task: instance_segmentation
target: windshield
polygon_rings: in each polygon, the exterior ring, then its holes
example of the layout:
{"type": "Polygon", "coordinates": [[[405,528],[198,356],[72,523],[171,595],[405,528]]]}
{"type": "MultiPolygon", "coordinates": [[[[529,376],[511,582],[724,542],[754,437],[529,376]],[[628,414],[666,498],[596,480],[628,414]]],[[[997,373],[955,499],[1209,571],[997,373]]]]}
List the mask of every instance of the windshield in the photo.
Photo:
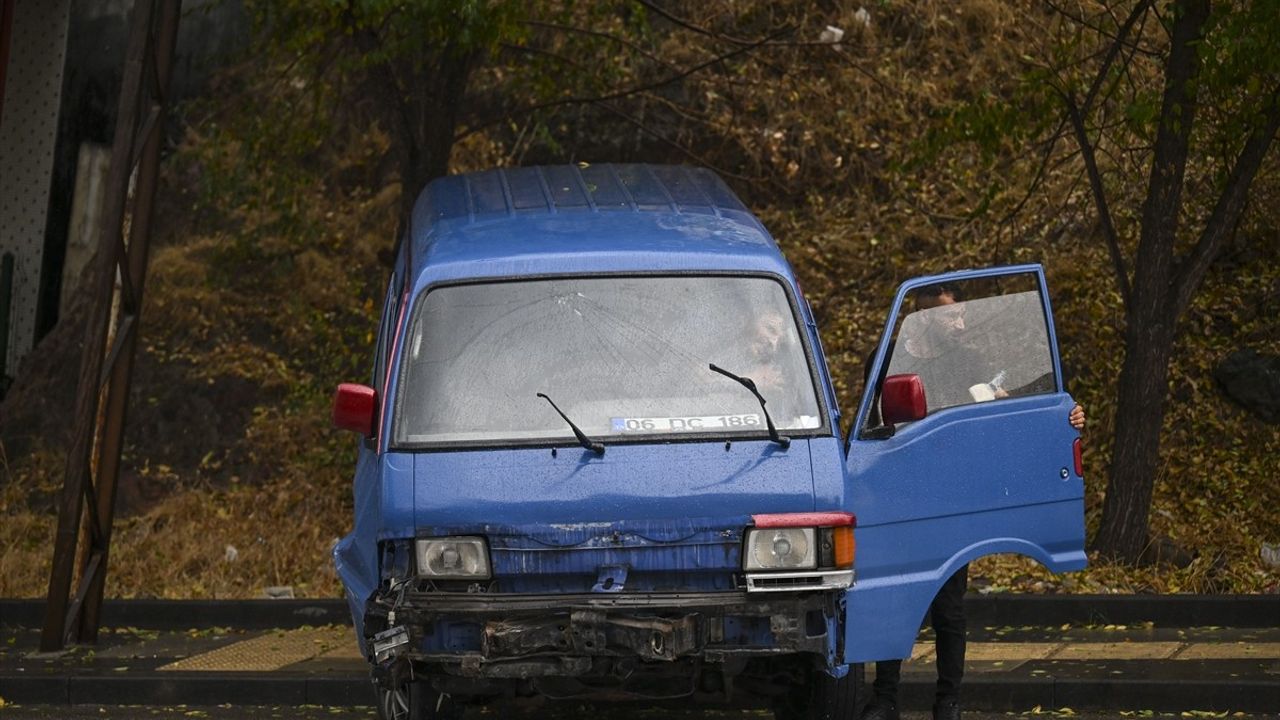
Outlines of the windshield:
{"type": "Polygon", "coordinates": [[[711,363],[753,380],[766,401],[770,415],[780,431],[820,428],[822,424],[810,369],[787,295],[779,281],[760,277],[699,276],[647,277],[588,277],[460,285],[432,289],[419,303],[406,339],[396,407],[394,440],[398,444],[559,440],[574,441],[571,428],[538,393],[546,393],[585,434],[595,439],[691,433],[734,435],[765,431],[764,415],[752,392],[707,367],[711,363]]]}

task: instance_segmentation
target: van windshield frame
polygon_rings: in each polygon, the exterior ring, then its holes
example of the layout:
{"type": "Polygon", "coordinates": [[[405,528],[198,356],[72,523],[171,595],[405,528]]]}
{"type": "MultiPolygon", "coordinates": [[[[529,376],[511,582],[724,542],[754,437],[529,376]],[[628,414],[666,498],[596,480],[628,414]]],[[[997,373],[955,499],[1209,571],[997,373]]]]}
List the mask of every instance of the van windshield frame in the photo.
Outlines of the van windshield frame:
{"type": "Polygon", "coordinates": [[[763,315],[781,316],[782,338],[773,347],[785,346],[784,380],[757,375],[775,424],[794,439],[832,434],[827,398],[803,313],[788,280],[772,272],[604,273],[480,278],[429,285],[414,298],[400,347],[388,450],[441,450],[465,448],[562,447],[577,443],[571,430],[534,391],[547,393],[590,438],[609,444],[769,439],[759,404],[748,390],[710,371],[711,362],[752,378],[750,363],[779,327],[776,317],[765,319],[768,331],[758,329],[763,315]],[[659,348],[646,359],[652,364],[614,377],[601,368],[603,347],[617,353],[619,367],[627,367],[632,353],[659,348]],[[658,381],[706,388],[706,396],[663,398],[644,397],[641,390],[658,381]],[[445,426],[477,402],[499,415],[452,427],[445,426]],[[639,388],[637,397],[621,397],[614,408],[598,392],[604,380],[613,388],[639,388]],[[637,319],[630,292],[657,306],[637,319]],[[520,346],[500,361],[488,360],[487,348],[520,346]],[[663,325],[683,313],[694,326],[680,332],[663,325]],[[589,355],[592,359],[559,367],[552,361],[589,355]],[[688,344],[711,332],[705,347],[692,349],[688,344]],[[515,408],[514,426],[504,426],[506,408],[515,408]],[[732,344],[722,339],[735,333],[740,337],[732,344]],[[783,382],[771,392],[768,382],[783,382]]]}

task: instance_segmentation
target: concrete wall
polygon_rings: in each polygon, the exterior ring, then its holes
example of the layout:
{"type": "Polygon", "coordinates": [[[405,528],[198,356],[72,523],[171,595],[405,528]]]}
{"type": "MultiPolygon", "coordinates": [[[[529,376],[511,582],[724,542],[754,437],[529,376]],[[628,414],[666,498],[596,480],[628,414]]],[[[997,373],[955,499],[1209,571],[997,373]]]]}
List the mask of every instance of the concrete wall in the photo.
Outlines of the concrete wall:
{"type": "MultiPolygon", "coordinates": [[[[0,127],[0,256],[9,251],[16,259],[10,338],[0,369],[0,392],[4,375],[14,376],[18,361],[55,325],[80,269],[94,252],[99,232],[92,224],[100,215],[105,167],[100,151],[82,150],[82,146],[111,146],[133,0],[16,0],[10,60],[7,69],[0,127]],[[81,168],[92,177],[80,177],[81,168]]],[[[240,0],[185,0],[179,28],[171,96],[176,103],[199,93],[217,68],[242,57],[248,46],[250,21],[240,0]]],[[[178,127],[171,118],[169,129],[178,127]]]]}
{"type": "Polygon", "coordinates": [[[15,263],[5,356],[1,359],[5,374],[12,375],[19,361],[36,341],[37,326],[52,173],[63,84],[63,72],[70,17],[70,0],[18,0],[14,7],[4,89],[5,96],[0,116],[0,255],[11,254],[15,263]]]}

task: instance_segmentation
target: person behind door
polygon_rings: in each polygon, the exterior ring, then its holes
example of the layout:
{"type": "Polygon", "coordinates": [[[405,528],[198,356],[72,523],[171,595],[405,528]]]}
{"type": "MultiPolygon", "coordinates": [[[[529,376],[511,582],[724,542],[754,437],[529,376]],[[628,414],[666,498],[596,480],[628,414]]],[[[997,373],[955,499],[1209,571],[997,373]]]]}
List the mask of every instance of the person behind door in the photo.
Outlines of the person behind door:
{"type": "MultiPolygon", "coordinates": [[[[959,691],[963,676],[966,647],[966,626],[962,600],[967,589],[968,564],[957,570],[943,585],[929,606],[929,618],[935,634],[937,679],[933,717],[937,720],[960,720],[959,691]]],[[[961,340],[965,329],[959,288],[952,285],[941,284],[921,288],[915,295],[916,311],[944,307],[944,312],[936,313],[920,335],[906,338],[903,346],[918,367],[913,372],[931,372],[931,359],[963,347],[961,340]],[[947,313],[949,305],[956,305],[955,312],[947,313]]],[[[901,660],[877,661],[872,697],[860,720],[895,720],[899,717],[897,694],[900,678],[901,660]]],[[[1067,420],[1076,430],[1082,430],[1085,424],[1084,409],[1076,403],[1067,420]]],[[[936,377],[931,384],[937,387],[952,385],[965,388],[969,381],[942,383],[936,377]]],[[[958,398],[944,405],[959,404],[965,400],[958,398]]],[[[996,392],[996,398],[1006,396],[996,392]]]]}

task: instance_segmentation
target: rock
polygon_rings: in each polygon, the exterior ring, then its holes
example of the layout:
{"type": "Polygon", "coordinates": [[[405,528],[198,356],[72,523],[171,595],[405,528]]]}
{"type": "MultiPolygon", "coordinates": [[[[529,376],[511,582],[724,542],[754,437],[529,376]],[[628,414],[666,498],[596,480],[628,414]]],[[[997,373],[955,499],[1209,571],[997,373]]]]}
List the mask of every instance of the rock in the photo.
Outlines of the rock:
{"type": "Polygon", "coordinates": [[[1164,535],[1151,539],[1139,558],[1139,565],[1145,566],[1158,565],[1171,566],[1177,568],[1187,568],[1193,561],[1195,556],[1164,535]]]}
{"type": "Polygon", "coordinates": [[[264,589],[264,596],[270,599],[293,599],[295,596],[292,586],[269,586],[264,589]]]}
{"type": "Polygon", "coordinates": [[[1280,424],[1280,357],[1261,354],[1251,349],[1244,349],[1231,353],[1214,371],[1214,377],[1228,397],[1268,423],[1280,424]]]}
{"type": "Polygon", "coordinates": [[[1261,543],[1260,555],[1264,564],[1273,569],[1280,569],[1280,545],[1276,545],[1265,543],[1261,543]]]}

